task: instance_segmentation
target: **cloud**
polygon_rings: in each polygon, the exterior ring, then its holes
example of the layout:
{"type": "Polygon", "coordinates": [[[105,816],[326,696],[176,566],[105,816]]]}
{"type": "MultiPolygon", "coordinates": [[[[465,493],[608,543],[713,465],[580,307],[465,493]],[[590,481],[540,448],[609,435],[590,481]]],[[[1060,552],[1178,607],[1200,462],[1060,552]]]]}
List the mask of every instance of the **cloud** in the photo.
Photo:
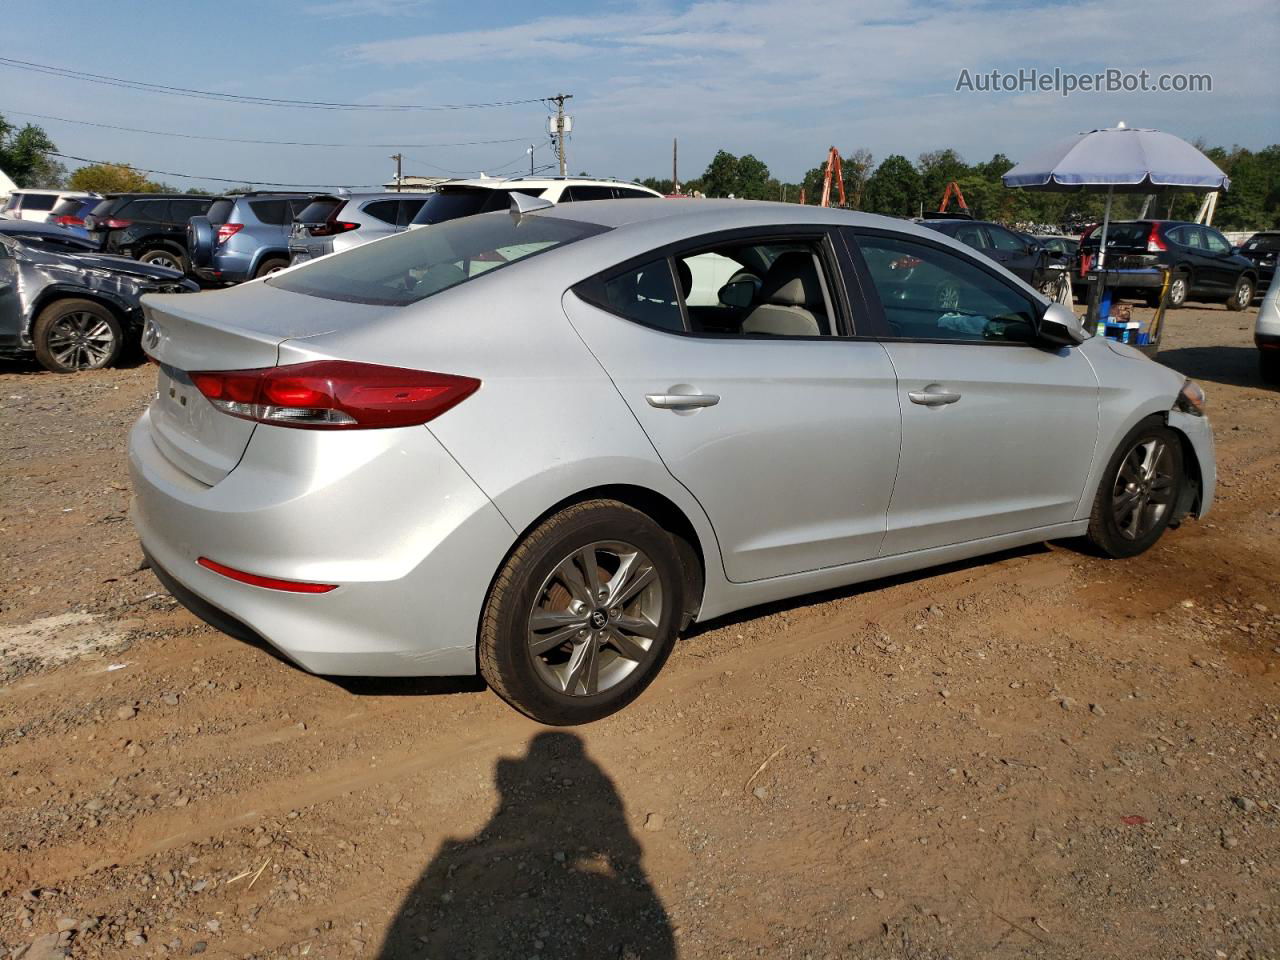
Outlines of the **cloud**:
{"type": "Polygon", "coordinates": [[[328,0],[328,2],[312,3],[303,6],[303,12],[309,15],[327,19],[335,19],[355,17],[402,17],[419,13],[430,4],[421,0],[328,0]]]}

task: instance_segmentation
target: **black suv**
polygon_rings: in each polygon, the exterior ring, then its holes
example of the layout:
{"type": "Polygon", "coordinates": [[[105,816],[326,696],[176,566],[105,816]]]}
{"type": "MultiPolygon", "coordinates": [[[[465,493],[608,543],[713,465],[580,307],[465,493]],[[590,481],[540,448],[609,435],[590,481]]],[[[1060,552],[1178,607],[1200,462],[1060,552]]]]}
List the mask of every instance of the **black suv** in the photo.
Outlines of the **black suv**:
{"type": "Polygon", "coordinates": [[[206,215],[215,198],[189,195],[143,194],[115,194],[101,201],[84,219],[84,227],[101,252],[126,256],[145,262],[189,272],[190,261],[186,243],[186,228],[190,217],[206,215]]]}
{"type": "Polygon", "coordinates": [[[942,233],[979,251],[1037,289],[1041,289],[1053,276],[1053,256],[1041,245],[997,223],[975,220],[961,217],[923,219],[918,221],[921,225],[942,233]]]}
{"type": "Polygon", "coordinates": [[[1263,231],[1254,234],[1238,248],[1238,253],[1254,264],[1257,269],[1257,288],[1260,293],[1266,291],[1273,280],[1280,251],[1280,231],[1263,231]]]}
{"type": "MultiPolygon", "coordinates": [[[[1106,268],[1124,270],[1121,281],[1109,276],[1109,286],[1121,294],[1143,298],[1153,305],[1158,302],[1162,282],[1158,273],[1147,268],[1158,266],[1173,268],[1167,296],[1168,307],[1180,307],[1190,298],[1211,302],[1222,302],[1231,310],[1244,310],[1249,306],[1257,289],[1258,268],[1252,261],[1233,252],[1231,243],[1216,229],[1191,222],[1156,220],[1109,222],[1106,241],[1106,268]]],[[[1100,225],[1089,229],[1081,239],[1080,256],[1094,262],[1098,252],[1101,229],[1100,225]]]]}

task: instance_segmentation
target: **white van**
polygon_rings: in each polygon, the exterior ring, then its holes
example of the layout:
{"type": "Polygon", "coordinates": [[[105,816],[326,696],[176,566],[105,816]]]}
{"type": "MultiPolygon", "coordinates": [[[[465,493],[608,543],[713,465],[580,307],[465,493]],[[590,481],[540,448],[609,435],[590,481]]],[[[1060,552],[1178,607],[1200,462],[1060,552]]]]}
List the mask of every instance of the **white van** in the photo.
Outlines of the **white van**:
{"type": "Polygon", "coordinates": [[[19,219],[38,222],[47,222],[49,213],[59,200],[66,198],[91,198],[94,194],[80,191],[45,190],[33,189],[11,189],[7,200],[0,210],[0,219],[19,219]]]}

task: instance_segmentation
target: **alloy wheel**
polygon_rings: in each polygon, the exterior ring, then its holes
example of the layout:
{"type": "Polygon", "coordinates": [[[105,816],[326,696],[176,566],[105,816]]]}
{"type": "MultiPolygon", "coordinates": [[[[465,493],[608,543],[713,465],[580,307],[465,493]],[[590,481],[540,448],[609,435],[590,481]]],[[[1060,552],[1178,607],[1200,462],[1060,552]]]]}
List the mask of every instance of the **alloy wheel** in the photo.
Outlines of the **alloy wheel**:
{"type": "Polygon", "coordinates": [[[1117,531],[1127,540],[1139,540],[1157,526],[1167,511],[1171,509],[1175,486],[1173,459],[1169,445],[1163,439],[1150,438],[1139,441],[1122,459],[1112,491],[1112,509],[1117,531]]]}
{"type": "Polygon", "coordinates": [[[1169,292],[1169,302],[1176,305],[1181,304],[1185,299],[1187,294],[1186,281],[1181,277],[1175,277],[1171,282],[1169,292]]]}
{"type": "Polygon", "coordinates": [[[100,317],[86,311],[76,311],[59,318],[53,325],[47,339],[49,350],[59,364],[69,369],[83,370],[97,368],[105,364],[112,352],[115,344],[115,335],[109,324],[100,317]]]}
{"type": "Polygon", "coordinates": [[[163,253],[150,255],[145,261],[149,264],[177,270],[181,270],[181,264],[173,256],[163,253]]]}
{"type": "Polygon", "coordinates": [[[662,584],[652,560],[637,547],[620,541],[600,541],[576,550],[558,563],[539,588],[527,621],[528,650],[538,677],[553,691],[568,696],[594,696],[619,684],[648,658],[658,638],[663,604],[662,584]]]}

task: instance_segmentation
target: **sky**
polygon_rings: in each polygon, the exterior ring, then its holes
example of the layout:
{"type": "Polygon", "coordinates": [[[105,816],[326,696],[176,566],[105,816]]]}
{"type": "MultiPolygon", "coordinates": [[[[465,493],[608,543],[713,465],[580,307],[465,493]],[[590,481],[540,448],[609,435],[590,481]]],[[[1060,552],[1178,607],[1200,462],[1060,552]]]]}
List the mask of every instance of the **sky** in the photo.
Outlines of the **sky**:
{"type": "MultiPolygon", "coordinates": [[[[700,175],[718,149],[760,157],[780,179],[794,181],[824,160],[828,146],[868,149],[876,159],[951,147],[972,163],[1002,152],[1015,160],[1039,144],[1121,121],[1223,146],[1280,144],[1280,108],[1274,76],[1280,17],[1275,0],[1124,2],[1039,3],[986,0],[780,0],[484,4],[429,0],[178,0],[165,4],[135,0],[3,0],[0,4],[0,56],[128,79],[243,95],[363,104],[469,104],[531,99],[569,92],[574,132],[567,142],[570,172],[619,177],[670,176],[672,139],[678,137],[681,177],[700,175]],[[1108,70],[1209,74],[1212,92],[957,92],[960,75],[1057,69],[1080,74],[1108,70]]],[[[219,189],[210,178],[323,186],[376,184],[391,177],[393,149],[369,144],[403,144],[405,174],[467,176],[527,172],[529,144],[539,166],[554,161],[546,131],[548,108],[539,102],[480,109],[388,112],[309,110],[181,98],[44,75],[0,65],[0,116],[43,126],[63,153],[199,177],[156,176],[173,184],[219,189]],[[352,146],[313,147],[215,142],[110,130],[69,120],[213,137],[338,143],[352,146]],[[480,139],[512,142],[445,146],[480,139]]]]}

